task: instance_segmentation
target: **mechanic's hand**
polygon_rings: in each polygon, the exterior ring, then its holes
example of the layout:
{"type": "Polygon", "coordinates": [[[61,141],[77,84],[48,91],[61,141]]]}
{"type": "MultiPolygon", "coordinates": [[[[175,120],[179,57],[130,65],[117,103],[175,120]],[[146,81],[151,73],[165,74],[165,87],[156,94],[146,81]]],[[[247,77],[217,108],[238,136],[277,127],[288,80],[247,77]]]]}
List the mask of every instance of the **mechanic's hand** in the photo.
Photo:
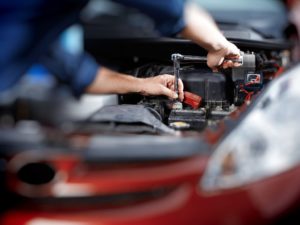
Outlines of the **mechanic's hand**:
{"type": "Polygon", "coordinates": [[[232,59],[239,58],[240,54],[240,50],[233,44],[230,42],[226,41],[226,42],[223,47],[218,50],[212,50],[208,52],[207,59],[207,65],[215,72],[217,72],[219,68],[221,68],[225,69],[231,67],[237,67],[241,65],[240,63],[234,62],[229,59],[232,59]],[[226,59],[226,61],[223,60],[226,59]]]}
{"type": "Polygon", "coordinates": [[[163,75],[159,75],[154,77],[148,78],[143,79],[143,87],[141,93],[141,94],[146,95],[163,95],[167,96],[172,99],[177,99],[178,97],[180,101],[183,101],[184,97],[183,90],[183,85],[182,80],[179,80],[178,85],[179,92],[179,96],[175,93],[174,89],[175,85],[175,77],[172,75],[165,74],[163,75]]]}

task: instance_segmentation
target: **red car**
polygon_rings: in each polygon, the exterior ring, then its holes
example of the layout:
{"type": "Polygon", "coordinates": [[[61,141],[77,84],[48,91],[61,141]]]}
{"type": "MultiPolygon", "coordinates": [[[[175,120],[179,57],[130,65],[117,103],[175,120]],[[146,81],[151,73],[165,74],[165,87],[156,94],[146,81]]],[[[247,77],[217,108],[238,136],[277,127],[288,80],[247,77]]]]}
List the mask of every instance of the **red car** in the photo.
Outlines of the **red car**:
{"type": "MultiPolygon", "coordinates": [[[[1,200],[0,223],[6,225],[42,225],[46,224],[79,225],[104,224],[108,225],[143,224],[218,224],[222,225],[271,224],[286,213],[300,206],[300,159],[298,137],[300,125],[298,111],[300,107],[299,66],[282,74],[283,70],[290,65],[288,54],[291,48],[290,43],[272,40],[244,38],[245,32],[255,38],[260,32],[227,23],[224,28],[228,34],[238,34],[232,40],[245,52],[243,67],[215,74],[210,72],[203,64],[190,60],[181,63],[181,76],[186,90],[199,96],[197,106],[191,100],[184,103],[182,109],[172,109],[170,100],[159,97],[142,97],[135,95],[121,95],[114,104],[110,103],[87,117],[81,114],[87,106],[63,94],[51,90],[50,101],[48,95],[14,93],[10,103],[1,103],[0,118],[5,122],[9,113],[15,124],[1,123],[0,133],[0,194],[1,200]]],[[[165,39],[125,39],[98,41],[86,32],[86,48],[101,59],[98,49],[108,57],[118,56],[113,60],[127,62],[125,70],[135,76],[151,76],[155,74],[173,72],[170,55],[177,52],[192,55],[203,53],[202,49],[185,40],[165,39]],[[123,48],[123,54],[114,54],[123,48]],[[162,53],[158,56],[157,49],[162,53]]]]}

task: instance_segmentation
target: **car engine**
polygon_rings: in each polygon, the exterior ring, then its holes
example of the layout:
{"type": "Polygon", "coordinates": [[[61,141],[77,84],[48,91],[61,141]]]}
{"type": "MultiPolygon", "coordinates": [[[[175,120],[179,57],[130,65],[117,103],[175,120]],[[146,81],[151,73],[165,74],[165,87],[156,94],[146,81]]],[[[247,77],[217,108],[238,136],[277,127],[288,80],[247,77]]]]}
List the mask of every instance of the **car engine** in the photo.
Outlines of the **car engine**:
{"type": "MultiPolygon", "coordinates": [[[[121,95],[119,99],[120,104],[136,104],[145,106],[153,112],[157,118],[167,125],[177,130],[191,130],[202,131],[207,125],[213,126],[219,121],[233,112],[241,105],[249,103],[253,97],[263,89],[265,85],[279,74],[283,64],[282,59],[282,55],[276,54],[268,55],[261,53],[246,52],[242,54],[242,59],[241,66],[233,69],[222,69],[218,72],[213,72],[203,63],[206,61],[196,56],[184,56],[187,60],[182,60],[178,69],[180,76],[184,85],[185,97],[182,106],[176,107],[177,102],[164,97],[141,96],[136,94],[121,95]]],[[[137,77],[151,77],[160,74],[172,74],[176,73],[175,65],[158,63],[148,63],[128,72],[137,77]]]]}

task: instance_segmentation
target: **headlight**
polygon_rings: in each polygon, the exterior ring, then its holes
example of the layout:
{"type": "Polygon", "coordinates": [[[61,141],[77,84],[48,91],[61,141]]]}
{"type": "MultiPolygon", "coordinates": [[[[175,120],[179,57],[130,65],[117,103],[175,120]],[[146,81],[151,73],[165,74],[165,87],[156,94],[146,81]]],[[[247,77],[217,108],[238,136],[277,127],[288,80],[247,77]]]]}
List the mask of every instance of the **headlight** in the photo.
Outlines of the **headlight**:
{"type": "Polygon", "coordinates": [[[209,162],[201,183],[203,190],[210,191],[222,189],[238,187],[285,171],[293,167],[300,162],[300,77],[298,76],[300,72],[300,65],[298,67],[274,82],[260,99],[252,110],[244,119],[219,145],[209,162]]]}

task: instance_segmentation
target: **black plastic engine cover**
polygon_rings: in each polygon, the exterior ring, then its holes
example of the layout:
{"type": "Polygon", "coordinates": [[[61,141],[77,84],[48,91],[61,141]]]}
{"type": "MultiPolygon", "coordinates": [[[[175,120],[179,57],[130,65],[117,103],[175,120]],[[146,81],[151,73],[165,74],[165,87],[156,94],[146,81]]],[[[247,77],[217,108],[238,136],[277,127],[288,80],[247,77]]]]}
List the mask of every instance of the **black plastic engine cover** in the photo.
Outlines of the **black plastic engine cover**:
{"type": "Polygon", "coordinates": [[[192,71],[186,70],[188,71],[182,70],[180,74],[180,76],[184,84],[184,86],[185,90],[201,96],[205,103],[218,102],[222,102],[227,99],[226,98],[226,89],[225,87],[226,83],[226,79],[224,75],[220,73],[203,73],[203,71],[193,70],[192,71]]]}

